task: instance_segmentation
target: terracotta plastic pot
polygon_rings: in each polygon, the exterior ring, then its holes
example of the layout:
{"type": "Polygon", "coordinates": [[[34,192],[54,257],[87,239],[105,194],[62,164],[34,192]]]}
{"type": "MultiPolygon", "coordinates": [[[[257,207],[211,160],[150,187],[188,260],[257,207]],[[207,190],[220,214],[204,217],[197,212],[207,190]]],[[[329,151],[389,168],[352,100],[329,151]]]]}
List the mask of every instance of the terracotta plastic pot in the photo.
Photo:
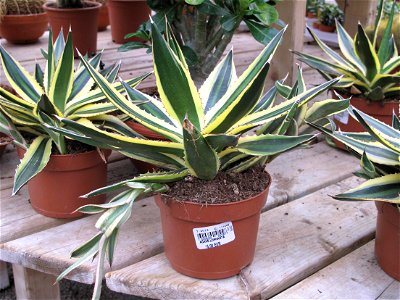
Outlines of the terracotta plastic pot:
{"type": "MultiPolygon", "coordinates": [[[[130,120],[126,122],[126,126],[127,125],[135,131],[148,139],[159,140],[167,141],[169,139],[166,139],[166,138],[138,123],[130,120]]],[[[139,173],[143,174],[144,173],[156,171],[160,168],[152,164],[137,160],[133,159],[131,159],[131,161],[139,172],[139,173]]]]}
{"type": "Polygon", "coordinates": [[[141,41],[137,38],[124,39],[125,35],[135,32],[139,27],[142,23],[148,20],[151,12],[144,0],[108,0],[109,14],[111,26],[112,39],[115,43],[122,44],[131,41],[141,41]]]}
{"type": "MultiPolygon", "coordinates": [[[[395,112],[399,117],[400,109],[400,105],[399,101],[385,102],[383,104],[379,102],[367,102],[365,98],[355,97],[353,96],[350,100],[350,104],[354,107],[375,118],[391,126],[392,120],[392,113],[395,112]]],[[[364,132],[365,130],[363,126],[356,120],[351,117],[347,111],[334,116],[334,121],[336,125],[341,131],[346,132],[364,132]]],[[[341,143],[334,140],[337,147],[341,149],[347,148],[341,143]]],[[[336,98],[336,97],[333,93],[333,97],[336,98]]],[[[342,96],[346,97],[345,95],[342,96]]]]}
{"type": "Polygon", "coordinates": [[[316,21],[317,22],[313,22],[312,25],[312,27],[316,29],[319,29],[320,23],[316,21]]]}
{"type": "Polygon", "coordinates": [[[318,29],[321,31],[326,32],[334,32],[336,28],[335,26],[330,26],[319,23],[318,25],[318,29]]]}
{"type": "Polygon", "coordinates": [[[98,31],[105,31],[110,23],[109,20],[108,6],[107,3],[102,5],[99,11],[98,22],[98,31]]]}
{"type": "Polygon", "coordinates": [[[78,53],[75,48],[77,48],[81,54],[88,54],[91,56],[95,54],[97,49],[97,32],[98,16],[101,4],[95,2],[85,1],[86,7],[82,8],[60,9],[55,6],[55,3],[46,3],[43,8],[48,12],[49,22],[53,32],[53,42],[55,41],[61,30],[63,30],[64,37],[66,38],[70,27],[71,27],[73,34],[74,53],[75,57],[78,57],[78,53]]]}
{"type": "Polygon", "coordinates": [[[18,44],[22,44],[35,43],[43,34],[47,30],[48,24],[48,20],[46,12],[42,13],[29,15],[6,15],[1,19],[0,26],[0,36],[1,36],[11,43],[18,44]]]}
{"type": "Polygon", "coordinates": [[[261,208],[265,205],[271,180],[269,177],[269,185],[263,192],[251,198],[234,203],[207,205],[190,202],[179,202],[161,195],[155,197],[157,205],[160,209],[165,253],[172,267],[182,274],[201,279],[215,279],[226,278],[237,274],[245,267],[251,263],[254,256],[261,208]]]}
{"type": "MultiPolygon", "coordinates": [[[[37,175],[27,183],[32,207],[38,212],[43,215],[54,218],[75,218],[84,215],[74,211],[81,206],[88,204],[101,204],[105,202],[106,196],[102,195],[85,199],[79,197],[95,189],[105,186],[107,179],[107,165],[102,159],[97,151],[92,151],[83,153],[67,155],[52,155],[46,167],[37,175]]],[[[20,158],[24,156],[25,150],[17,147],[17,152],[20,158]]],[[[112,152],[107,149],[104,153],[106,157],[112,152]]]]}
{"type": "Polygon", "coordinates": [[[375,252],[379,265],[385,272],[396,280],[400,281],[400,211],[396,206],[388,203],[379,202],[375,202],[378,211],[375,242],[375,252]]]}

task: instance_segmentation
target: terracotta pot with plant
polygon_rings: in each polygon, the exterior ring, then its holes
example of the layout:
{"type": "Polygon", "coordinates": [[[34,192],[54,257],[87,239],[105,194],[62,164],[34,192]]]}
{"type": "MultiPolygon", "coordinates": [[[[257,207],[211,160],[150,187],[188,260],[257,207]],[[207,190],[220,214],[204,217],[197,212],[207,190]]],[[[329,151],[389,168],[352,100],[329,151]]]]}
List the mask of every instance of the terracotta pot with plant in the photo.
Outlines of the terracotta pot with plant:
{"type": "MultiPolygon", "coordinates": [[[[338,39],[341,55],[330,48],[323,42],[309,29],[310,33],[321,48],[330,58],[333,62],[308,54],[296,52],[300,60],[318,71],[325,79],[340,78],[339,82],[334,86],[334,90],[344,97],[352,96],[350,101],[353,106],[387,124],[391,124],[393,111],[399,117],[400,109],[400,72],[398,68],[400,64],[400,58],[391,34],[394,14],[393,8],[385,32],[378,50],[376,46],[376,31],[373,40],[369,39],[361,24],[358,25],[358,33],[354,41],[347,33],[339,22],[337,22],[338,39]]],[[[348,132],[363,131],[363,127],[346,113],[334,117],[334,121],[341,130],[348,132]]],[[[378,28],[382,18],[382,7],[376,19],[376,28],[378,28]]],[[[343,149],[345,147],[339,143],[335,144],[343,149]]]]}
{"type": "Polygon", "coordinates": [[[280,85],[284,89],[287,100],[274,106],[277,91],[275,87],[263,94],[265,80],[269,69],[269,63],[282,38],[284,29],[277,34],[243,74],[237,79],[232,51],[219,63],[201,88],[197,90],[182,51],[173,35],[167,31],[165,40],[154,23],[152,31],[154,69],[161,102],[125,84],[128,99],[119,93],[82,57],[82,62],[110,101],[121,111],[139,123],[168,139],[167,141],[127,137],[110,128],[106,130],[95,126],[88,119],[78,122],[68,119],[60,119],[65,126],[56,130],[82,141],[88,141],[94,146],[100,144],[134,158],[157,165],[163,169],[157,172],[143,174],[131,179],[88,193],[87,197],[124,189],[112,202],[104,205],[88,205],[80,208],[79,212],[92,213],[104,213],[96,227],[102,229],[92,240],[72,253],[73,258],[78,251],[82,257],[58,277],[59,280],[85,260],[98,255],[99,263],[94,298],[99,299],[105,253],[115,253],[109,247],[113,247],[118,229],[130,216],[134,201],[140,196],[145,196],[155,192],[163,193],[155,198],[161,212],[165,252],[173,268],[184,274],[200,278],[219,278],[232,276],[251,263],[254,255],[260,212],[266,201],[271,179],[263,166],[279,154],[311,141],[316,135],[307,132],[310,128],[302,125],[312,120],[328,124],[326,117],[347,108],[349,100],[338,100],[330,99],[318,102],[308,108],[307,103],[336,83],[337,78],[307,91],[300,68],[297,81],[293,87],[280,85]],[[257,134],[250,132],[260,125],[257,134]]]}
{"type": "Polygon", "coordinates": [[[328,3],[324,3],[319,6],[319,14],[318,18],[319,22],[318,24],[318,28],[320,31],[329,32],[333,32],[337,29],[336,28],[335,20],[340,23],[342,24],[343,22],[344,14],[343,12],[337,5],[328,3]]]}
{"type": "Polygon", "coordinates": [[[147,5],[146,0],[108,0],[109,12],[111,27],[112,40],[118,44],[122,44],[135,41],[140,41],[140,39],[136,37],[132,37],[125,39],[126,35],[137,30],[142,23],[147,20],[151,12],[147,5]]]}
{"type": "Polygon", "coordinates": [[[47,15],[44,11],[42,7],[45,1],[46,0],[34,0],[30,1],[22,0],[0,0],[0,36],[4,38],[10,43],[21,44],[34,43],[40,38],[47,29],[48,23],[47,15]]]}
{"type": "Polygon", "coordinates": [[[83,0],[56,0],[56,2],[49,2],[44,5],[44,9],[48,12],[50,26],[54,34],[53,36],[54,40],[58,36],[59,32],[63,32],[65,39],[67,36],[70,27],[74,33],[73,41],[75,58],[78,56],[78,52],[92,56],[96,53],[97,49],[98,16],[101,7],[100,3],[83,0]]]}
{"type": "Polygon", "coordinates": [[[306,17],[316,19],[318,15],[319,8],[324,2],[324,0],[307,0],[306,5],[306,17]]]}
{"type": "MultiPolygon", "coordinates": [[[[71,32],[65,42],[61,32],[53,47],[51,31],[46,56],[46,73],[38,64],[33,77],[0,46],[0,55],[2,66],[9,83],[18,95],[14,95],[5,89],[0,87],[0,131],[13,138],[13,143],[17,145],[21,161],[16,171],[14,182],[13,194],[15,194],[27,183],[30,196],[30,202],[34,209],[46,216],[60,218],[70,218],[80,216],[75,210],[83,204],[104,202],[106,197],[102,196],[87,200],[79,198],[82,194],[106,184],[106,157],[109,151],[105,152],[80,142],[74,141],[51,129],[56,124],[63,126],[58,119],[63,118],[78,120],[83,116],[107,128],[108,124],[117,123],[125,133],[134,135],[129,128],[117,118],[105,114],[116,110],[112,104],[106,102],[100,89],[93,89],[93,81],[85,68],[81,67],[75,71],[71,32]]],[[[110,70],[103,73],[112,83],[117,75],[119,64],[110,70]]],[[[90,65],[97,70],[100,63],[101,53],[90,59],[90,65]]],[[[132,79],[128,84],[136,85],[143,77],[136,79],[132,79]]],[[[115,88],[122,90],[122,84],[114,84],[115,88]]]]}
{"type": "MultiPolygon", "coordinates": [[[[152,18],[163,33],[165,29],[165,17],[169,22],[172,30],[187,60],[191,74],[197,86],[201,85],[220,60],[226,48],[231,41],[234,34],[241,22],[245,22],[254,38],[259,42],[266,45],[278,31],[270,25],[276,23],[280,25],[278,12],[275,7],[276,1],[245,1],[173,0],[162,1],[154,0],[147,0],[148,5],[156,13],[152,18]]],[[[150,20],[141,25],[137,31],[129,36],[140,38],[146,41],[151,39],[150,20]]],[[[120,52],[141,47],[150,47],[148,43],[130,42],[121,47],[120,52]]]]}
{"type": "Polygon", "coordinates": [[[353,154],[360,158],[361,171],[354,173],[357,176],[368,180],[359,186],[342,194],[334,196],[335,199],[350,201],[361,200],[375,201],[378,212],[375,240],[375,253],[379,264],[386,273],[400,282],[400,168],[400,122],[397,116],[393,113],[392,126],[387,125],[355,108],[350,108],[349,112],[352,118],[356,119],[362,125],[366,132],[360,133],[336,131],[332,131],[313,125],[318,129],[327,135],[339,141],[351,149],[353,154]]]}

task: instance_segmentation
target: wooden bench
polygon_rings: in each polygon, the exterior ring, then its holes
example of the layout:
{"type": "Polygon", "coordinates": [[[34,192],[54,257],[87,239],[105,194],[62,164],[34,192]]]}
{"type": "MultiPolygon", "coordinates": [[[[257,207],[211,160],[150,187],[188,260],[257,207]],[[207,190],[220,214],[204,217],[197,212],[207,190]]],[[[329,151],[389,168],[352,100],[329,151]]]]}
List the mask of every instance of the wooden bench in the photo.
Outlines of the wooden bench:
{"type": "MultiPolygon", "coordinates": [[[[278,158],[269,165],[268,169],[273,177],[273,182],[265,210],[270,210],[263,215],[262,222],[270,220],[269,215],[276,215],[277,220],[294,225],[291,210],[297,210],[291,204],[283,205],[296,199],[293,203],[299,205],[303,195],[313,198],[310,205],[320,207],[316,213],[327,205],[319,197],[328,198],[325,193],[343,190],[357,183],[355,178],[348,179],[338,186],[333,184],[349,177],[358,167],[358,161],[348,154],[329,147],[321,141],[307,149],[298,149],[278,158]],[[289,209],[287,217],[276,212],[289,209]],[[327,191],[319,189],[329,187],[327,191]],[[315,165],[319,166],[317,171],[315,165]]],[[[12,263],[16,272],[21,277],[16,280],[22,282],[37,282],[38,276],[43,283],[44,274],[49,274],[47,283],[51,281],[74,261],[69,258],[69,252],[96,233],[94,225],[99,216],[90,216],[64,224],[56,224],[48,229],[19,238],[15,238],[0,245],[0,259],[12,263]]],[[[163,259],[162,251],[163,247],[158,209],[151,198],[146,198],[134,204],[133,214],[129,221],[124,225],[120,233],[113,268],[106,271],[116,271],[108,275],[108,281],[115,282],[113,274],[118,274],[118,270],[124,271],[127,266],[144,263],[151,261],[163,262],[167,270],[168,265],[163,259]]],[[[95,274],[95,263],[86,263],[70,274],[67,278],[84,283],[93,283],[95,274]]],[[[337,250],[334,257],[341,256],[365,239],[371,239],[372,227],[362,224],[365,230],[360,233],[359,241],[349,240],[346,250],[337,250]]],[[[130,169],[125,165],[127,159],[110,163],[110,172],[115,174],[110,176],[117,178],[127,177],[126,170],[130,169]]],[[[28,296],[34,298],[38,295],[42,295],[46,290],[46,286],[30,284],[28,296]]],[[[270,232],[270,225],[262,224],[260,234],[269,239],[274,238],[274,231],[270,232]]],[[[341,203],[333,201],[326,213],[331,209],[334,214],[341,203]]],[[[297,222],[291,230],[288,226],[287,234],[298,226],[297,222]]],[[[260,238],[259,246],[263,245],[263,237],[260,238]]],[[[303,209],[303,214],[313,213],[303,209]]],[[[371,221],[372,213],[365,220],[371,221]]],[[[297,217],[299,224],[306,224],[297,217]]],[[[7,198],[5,202],[10,202],[14,199],[7,198]]],[[[326,261],[331,261],[333,257],[328,257],[326,261]]],[[[55,295],[54,291],[46,294],[55,295]]],[[[23,288],[26,294],[26,283],[23,288]]],[[[350,209],[350,214],[356,210],[350,209]]],[[[253,265],[260,265],[255,261],[253,265]]],[[[363,204],[366,208],[369,204],[363,204]]],[[[115,289],[111,283],[110,287],[115,289]]],[[[51,287],[48,283],[47,288],[51,287]]]]}
{"type": "Polygon", "coordinates": [[[400,283],[386,274],[378,265],[374,253],[374,240],[356,250],[290,288],[274,297],[273,299],[301,299],[307,298],[314,299],[346,299],[400,299],[400,283]]]}

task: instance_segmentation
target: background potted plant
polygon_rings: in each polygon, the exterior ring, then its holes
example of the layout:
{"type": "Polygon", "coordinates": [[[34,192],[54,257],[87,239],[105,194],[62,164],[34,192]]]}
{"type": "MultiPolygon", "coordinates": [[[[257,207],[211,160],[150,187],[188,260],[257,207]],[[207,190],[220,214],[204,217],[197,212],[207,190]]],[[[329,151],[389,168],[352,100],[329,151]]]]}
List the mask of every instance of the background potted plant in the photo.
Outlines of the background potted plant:
{"type": "Polygon", "coordinates": [[[117,232],[120,226],[129,218],[133,203],[138,197],[155,192],[165,192],[155,198],[161,212],[165,251],[173,268],[187,275],[202,278],[220,278],[234,275],[251,262],[254,254],[260,210],[265,203],[271,179],[263,169],[264,164],[281,153],[312,140],[315,135],[304,133],[310,128],[303,128],[304,120],[311,120],[325,124],[326,117],[348,107],[348,100],[327,100],[316,103],[308,109],[307,103],[339,80],[334,79],[307,91],[300,69],[297,81],[293,87],[287,87],[288,100],[274,106],[276,88],[262,95],[271,57],[281,41],[283,30],[276,35],[244,73],[237,79],[231,52],[221,61],[201,88],[197,90],[191,77],[183,53],[173,35],[167,32],[167,42],[153,23],[152,34],[154,68],[161,102],[124,84],[129,100],[119,93],[86,61],[82,61],[106,96],[117,108],[138,122],[169,139],[171,141],[151,140],[129,137],[96,127],[86,118],[77,121],[62,119],[65,126],[54,129],[76,139],[118,151],[131,157],[155,164],[165,170],[146,174],[91,192],[87,197],[122,189],[126,189],[105,205],[90,205],[80,208],[80,213],[104,213],[95,226],[101,231],[87,243],[74,251],[71,256],[80,257],[78,261],[60,275],[59,279],[84,262],[98,255],[99,262],[94,298],[99,298],[105,255],[107,251],[111,262],[117,232]],[[216,192],[209,189],[209,185],[219,186],[222,195],[218,198],[189,195],[190,191],[216,192]],[[257,135],[245,135],[258,126],[257,135]],[[144,102],[138,105],[132,104],[132,100],[144,102]],[[210,235],[218,238],[208,239],[210,235]],[[213,264],[203,262],[212,260],[213,264]],[[166,184],[170,182],[170,190],[166,184]],[[175,236],[173,244],[171,236],[175,236]]]}
{"type": "Polygon", "coordinates": [[[320,5],[324,3],[324,0],[307,0],[306,5],[306,16],[309,18],[313,18],[313,19],[317,18],[319,7],[320,5]]]}
{"type": "Polygon", "coordinates": [[[328,3],[324,3],[319,6],[319,10],[318,21],[319,19],[318,29],[325,32],[334,32],[336,28],[335,20],[340,23],[342,24],[343,22],[344,14],[343,12],[337,5],[328,3]]]}
{"type": "Polygon", "coordinates": [[[56,2],[49,2],[44,5],[44,9],[48,12],[50,26],[54,34],[53,36],[54,40],[58,36],[59,32],[63,31],[65,39],[67,37],[70,27],[74,33],[73,41],[75,57],[79,56],[76,50],[77,48],[79,52],[93,56],[97,50],[97,42],[98,20],[99,11],[101,7],[100,3],[82,0],[56,0],[56,2]]]}
{"type": "MultiPolygon", "coordinates": [[[[361,24],[358,25],[358,33],[354,40],[350,37],[339,22],[337,22],[338,39],[341,55],[337,53],[323,42],[309,29],[310,32],[316,42],[332,61],[311,55],[294,51],[298,56],[300,61],[304,62],[319,72],[324,78],[329,79],[341,77],[340,81],[334,86],[335,91],[346,97],[352,95],[351,104],[358,109],[387,124],[391,124],[393,110],[398,117],[399,114],[400,72],[395,70],[400,66],[400,58],[396,49],[394,40],[391,33],[393,20],[393,9],[382,40],[378,49],[376,49],[376,40],[377,30],[375,31],[374,39],[370,40],[366,34],[361,24]]],[[[342,130],[348,132],[363,131],[363,127],[346,113],[334,117],[337,126],[342,130]]],[[[375,27],[377,29],[382,18],[382,8],[378,14],[375,27]]]]}
{"type": "MultiPolygon", "coordinates": [[[[172,30],[185,56],[195,83],[199,86],[216,66],[239,25],[244,20],[255,39],[266,45],[278,31],[270,26],[278,21],[279,16],[275,6],[275,1],[241,1],[237,0],[231,1],[218,1],[202,0],[198,1],[188,0],[170,0],[164,1],[150,0],[146,2],[156,14],[152,18],[162,32],[165,31],[165,17],[171,25],[172,30]]],[[[150,20],[141,25],[138,31],[127,36],[132,37],[137,37],[148,41],[151,37],[151,29],[150,20]]],[[[141,47],[149,47],[148,44],[131,42],[122,46],[119,50],[124,51],[141,47]]]]}
{"type": "Polygon", "coordinates": [[[360,160],[362,170],[354,175],[368,180],[359,186],[342,194],[334,196],[335,199],[350,201],[359,200],[364,200],[375,201],[378,212],[375,240],[375,253],[379,264],[385,272],[397,280],[400,280],[400,163],[399,159],[400,151],[400,121],[394,113],[391,127],[371,117],[359,110],[354,108],[349,109],[351,116],[359,121],[366,131],[362,134],[349,132],[333,131],[316,126],[315,127],[331,137],[346,145],[360,160]]]}
{"type": "MultiPolygon", "coordinates": [[[[73,141],[62,134],[52,131],[49,127],[59,123],[58,118],[76,119],[85,116],[97,123],[101,123],[105,129],[111,123],[120,124],[120,128],[128,134],[135,135],[119,119],[105,114],[116,109],[112,104],[106,102],[101,90],[93,88],[93,81],[87,71],[81,66],[75,72],[74,67],[73,50],[71,32],[65,42],[61,32],[54,45],[52,43],[52,35],[50,31],[49,44],[46,54],[46,73],[37,64],[34,77],[27,73],[22,66],[11,57],[4,48],[0,47],[0,56],[4,72],[10,84],[19,95],[15,95],[0,87],[0,131],[13,138],[13,142],[19,147],[18,152],[22,159],[16,171],[13,191],[14,195],[27,181],[30,195],[30,201],[34,209],[47,216],[61,218],[75,217],[82,214],[73,212],[84,203],[101,203],[105,200],[104,196],[97,197],[89,201],[80,199],[79,196],[95,188],[103,186],[106,182],[106,167],[105,154],[92,147],[73,141]]],[[[102,72],[110,82],[114,81],[120,66],[116,65],[109,70],[102,72]]],[[[100,65],[101,53],[89,61],[96,70],[100,65]]],[[[129,84],[135,85],[146,76],[131,80],[129,84]]],[[[118,89],[122,89],[122,84],[113,84],[118,89]]]]}
{"type": "Polygon", "coordinates": [[[34,0],[30,1],[22,0],[0,0],[0,36],[12,43],[20,44],[33,43],[37,41],[43,34],[47,28],[48,24],[47,14],[44,11],[42,7],[45,1],[43,0],[34,0]]]}
{"type": "Polygon", "coordinates": [[[109,0],[108,2],[111,27],[112,40],[116,43],[121,44],[131,41],[138,41],[138,38],[133,38],[125,39],[126,35],[137,30],[142,22],[146,21],[151,13],[149,8],[146,3],[146,0],[109,0]]]}

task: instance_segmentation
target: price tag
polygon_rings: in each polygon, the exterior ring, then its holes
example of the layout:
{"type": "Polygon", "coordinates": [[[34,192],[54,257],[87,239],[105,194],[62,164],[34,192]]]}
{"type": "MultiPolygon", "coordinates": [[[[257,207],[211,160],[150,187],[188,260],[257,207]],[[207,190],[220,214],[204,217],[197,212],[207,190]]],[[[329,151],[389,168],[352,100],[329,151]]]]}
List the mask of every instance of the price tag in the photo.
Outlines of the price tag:
{"type": "Polygon", "coordinates": [[[235,235],[233,226],[232,222],[226,222],[219,224],[215,225],[206,227],[194,228],[193,233],[197,248],[201,250],[204,249],[208,249],[218,247],[231,242],[235,240],[235,235]]]}

